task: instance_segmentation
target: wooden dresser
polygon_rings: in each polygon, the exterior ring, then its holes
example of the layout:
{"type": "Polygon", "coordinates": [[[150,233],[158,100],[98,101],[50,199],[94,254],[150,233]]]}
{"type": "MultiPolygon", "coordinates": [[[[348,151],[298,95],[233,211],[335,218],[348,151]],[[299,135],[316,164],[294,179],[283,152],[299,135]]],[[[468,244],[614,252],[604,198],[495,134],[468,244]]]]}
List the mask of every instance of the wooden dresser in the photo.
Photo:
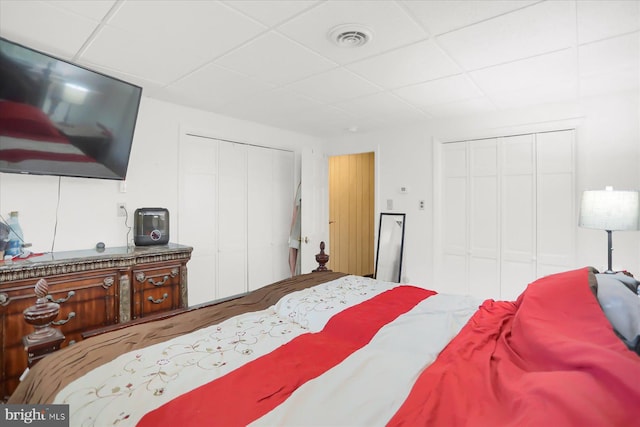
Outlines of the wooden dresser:
{"type": "Polygon", "coordinates": [[[102,251],[88,250],[51,253],[18,261],[0,263],[0,402],[11,394],[19,382],[19,378],[27,367],[27,356],[22,340],[23,336],[33,332],[33,327],[24,321],[23,310],[35,303],[34,286],[39,278],[45,278],[49,286],[49,299],[60,304],[60,312],[55,323],[65,336],[61,348],[82,339],[81,334],[90,330],[125,322],[166,311],[187,307],[187,263],[191,257],[192,247],[169,243],[161,246],[107,248],[102,251]]]}

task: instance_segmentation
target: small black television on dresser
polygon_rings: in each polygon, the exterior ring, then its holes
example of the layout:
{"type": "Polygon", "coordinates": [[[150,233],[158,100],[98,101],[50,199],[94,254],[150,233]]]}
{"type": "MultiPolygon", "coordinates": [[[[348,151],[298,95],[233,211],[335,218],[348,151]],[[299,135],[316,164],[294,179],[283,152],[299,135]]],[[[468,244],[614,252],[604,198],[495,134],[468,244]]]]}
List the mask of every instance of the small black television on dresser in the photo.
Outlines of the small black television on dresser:
{"type": "Polygon", "coordinates": [[[119,180],[125,180],[142,91],[141,87],[49,55],[0,37],[0,172],[97,178],[119,180]]]}

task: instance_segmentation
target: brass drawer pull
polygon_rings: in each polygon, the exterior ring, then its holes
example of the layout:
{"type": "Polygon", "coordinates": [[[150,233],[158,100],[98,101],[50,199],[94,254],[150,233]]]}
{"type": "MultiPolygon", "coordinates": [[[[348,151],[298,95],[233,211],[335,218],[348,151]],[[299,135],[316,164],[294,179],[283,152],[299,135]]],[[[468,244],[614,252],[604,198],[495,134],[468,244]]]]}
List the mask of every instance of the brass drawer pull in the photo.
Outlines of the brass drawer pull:
{"type": "Polygon", "coordinates": [[[160,299],[154,300],[150,295],[147,299],[154,304],[159,304],[163,302],[168,298],[168,294],[166,293],[164,293],[162,298],[160,299]]]}
{"type": "Polygon", "coordinates": [[[75,291],[69,291],[66,298],[61,298],[55,301],[51,295],[47,295],[46,298],[48,300],[52,302],[60,304],[65,302],[75,295],[75,291]]]}
{"type": "Polygon", "coordinates": [[[76,317],[76,313],[74,312],[70,312],[67,319],[63,320],[57,321],[51,323],[57,326],[63,325],[65,324],[75,317],[76,317]]]}
{"type": "Polygon", "coordinates": [[[10,301],[10,297],[5,293],[0,293],[0,305],[4,306],[8,305],[10,301]]]}

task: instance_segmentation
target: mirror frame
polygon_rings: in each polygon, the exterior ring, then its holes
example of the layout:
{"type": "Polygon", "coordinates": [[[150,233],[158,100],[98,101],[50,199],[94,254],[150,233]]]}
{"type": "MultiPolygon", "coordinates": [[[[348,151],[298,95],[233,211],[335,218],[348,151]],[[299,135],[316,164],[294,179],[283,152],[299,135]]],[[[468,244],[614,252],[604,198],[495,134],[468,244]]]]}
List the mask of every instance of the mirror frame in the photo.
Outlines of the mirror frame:
{"type": "Polygon", "coordinates": [[[406,220],[406,213],[380,213],[376,258],[375,277],[376,279],[383,280],[378,278],[378,269],[380,262],[380,254],[381,244],[380,239],[383,235],[384,217],[395,217],[402,220],[400,240],[399,251],[398,257],[399,255],[398,270],[397,277],[392,277],[392,280],[386,280],[400,284],[401,278],[404,243],[404,236],[406,220]]]}

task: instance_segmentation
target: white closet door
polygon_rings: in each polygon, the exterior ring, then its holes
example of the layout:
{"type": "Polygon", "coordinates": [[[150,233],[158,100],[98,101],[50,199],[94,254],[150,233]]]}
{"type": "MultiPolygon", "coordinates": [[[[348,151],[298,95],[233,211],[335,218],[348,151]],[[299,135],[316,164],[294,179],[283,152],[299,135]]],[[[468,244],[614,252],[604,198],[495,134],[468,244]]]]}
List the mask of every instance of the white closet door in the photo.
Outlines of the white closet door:
{"type": "Polygon", "coordinates": [[[537,228],[537,276],[542,276],[562,271],[574,265],[574,256],[576,220],[574,202],[574,130],[553,132],[536,134],[537,170],[537,185],[538,189],[537,212],[538,221],[537,228]]]}
{"type": "Polygon", "coordinates": [[[272,182],[274,170],[273,169],[272,150],[258,147],[248,147],[248,154],[248,273],[248,290],[254,290],[274,281],[271,267],[273,260],[271,245],[271,226],[274,214],[272,205],[274,199],[272,182]]]}
{"type": "Polygon", "coordinates": [[[216,296],[217,262],[217,228],[217,156],[218,144],[216,140],[188,135],[183,135],[179,150],[179,193],[180,197],[177,222],[179,234],[177,242],[194,247],[192,257],[188,264],[189,279],[188,283],[188,305],[194,305],[213,300],[216,296]]]}
{"type": "Polygon", "coordinates": [[[288,240],[290,229],[293,201],[294,156],[292,152],[256,147],[248,147],[248,290],[254,290],[289,276],[288,255],[288,240]]]}
{"type": "Polygon", "coordinates": [[[437,285],[445,288],[448,293],[468,294],[468,257],[467,250],[468,228],[467,153],[467,146],[465,142],[445,144],[442,149],[442,158],[443,164],[441,221],[442,225],[441,236],[442,247],[441,262],[437,264],[437,275],[444,283],[437,285]]]}
{"type": "Polygon", "coordinates": [[[221,298],[247,292],[247,145],[219,141],[219,160],[218,164],[219,178],[218,193],[219,197],[218,216],[218,261],[219,271],[216,298],[221,298]]]}
{"type": "Polygon", "coordinates": [[[295,162],[294,153],[290,151],[272,150],[273,173],[272,174],[272,210],[273,212],[271,226],[271,244],[272,262],[271,266],[273,275],[270,283],[276,281],[284,279],[290,276],[289,259],[289,251],[288,240],[290,232],[295,193],[297,185],[294,181],[294,174],[295,162]]]}
{"type": "Polygon", "coordinates": [[[470,167],[470,177],[469,181],[470,191],[469,246],[469,294],[484,298],[494,297],[499,294],[499,223],[498,144],[496,139],[477,141],[469,145],[470,167]]]}
{"type": "Polygon", "coordinates": [[[502,170],[501,266],[501,284],[500,295],[502,299],[513,300],[523,291],[527,284],[536,278],[536,219],[535,138],[532,134],[501,138],[502,170]]]}

